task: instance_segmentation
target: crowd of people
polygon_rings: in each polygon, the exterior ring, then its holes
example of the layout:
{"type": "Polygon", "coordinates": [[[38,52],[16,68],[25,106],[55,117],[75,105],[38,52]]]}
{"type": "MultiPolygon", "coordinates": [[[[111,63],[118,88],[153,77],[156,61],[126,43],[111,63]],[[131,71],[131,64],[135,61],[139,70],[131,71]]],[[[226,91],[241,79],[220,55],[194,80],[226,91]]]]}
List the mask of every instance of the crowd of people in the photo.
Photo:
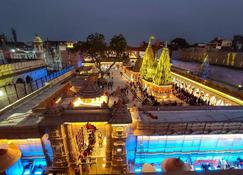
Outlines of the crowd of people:
{"type": "MultiPolygon", "coordinates": [[[[190,93],[185,89],[180,87],[175,84],[173,85],[173,89],[172,91],[173,95],[179,99],[181,100],[170,99],[162,100],[158,101],[154,96],[147,92],[149,91],[143,86],[141,81],[138,81],[134,82],[130,81],[125,87],[121,88],[120,89],[122,94],[126,96],[128,96],[129,91],[132,95],[132,101],[136,101],[135,100],[139,101],[142,105],[163,106],[181,106],[184,104],[186,104],[194,106],[205,106],[210,105],[209,101],[204,100],[201,96],[198,97],[191,93],[190,93]]],[[[107,74],[107,78],[108,80],[106,84],[105,85],[108,89],[109,90],[113,90],[113,72],[107,74]]],[[[121,77],[125,76],[123,72],[121,71],[120,70],[120,75],[121,77]]]]}
{"type": "Polygon", "coordinates": [[[109,90],[113,90],[114,81],[112,80],[114,79],[112,74],[108,73],[107,73],[104,79],[99,79],[97,82],[98,86],[101,88],[107,88],[109,90]]]}
{"type": "Polygon", "coordinates": [[[209,105],[209,101],[206,101],[200,97],[197,97],[193,95],[193,94],[186,91],[185,89],[181,88],[175,84],[173,86],[173,94],[178,98],[190,105],[193,106],[207,106],[209,105]]]}
{"type": "Polygon", "coordinates": [[[139,82],[130,82],[129,84],[129,88],[130,90],[133,95],[133,100],[137,99],[136,98],[141,101],[142,105],[146,105],[159,106],[160,104],[155,98],[152,94],[151,96],[147,91],[147,90],[148,89],[143,87],[141,82],[137,81],[139,82]],[[139,98],[137,94],[140,94],[140,96],[139,98]]]}
{"type": "Polygon", "coordinates": [[[211,163],[209,159],[208,161],[210,162],[208,162],[202,163],[201,166],[202,170],[207,171],[211,170],[224,169],[222,170],[229,169],[240,169],[238,168],[242,169],[243,167],[243,158],[242,160],[239,156],[235,161],[228,161],[224,159],[221,159],[217,161],[217,164],[212,163],[215,160],[211,160],[211,163]]]}

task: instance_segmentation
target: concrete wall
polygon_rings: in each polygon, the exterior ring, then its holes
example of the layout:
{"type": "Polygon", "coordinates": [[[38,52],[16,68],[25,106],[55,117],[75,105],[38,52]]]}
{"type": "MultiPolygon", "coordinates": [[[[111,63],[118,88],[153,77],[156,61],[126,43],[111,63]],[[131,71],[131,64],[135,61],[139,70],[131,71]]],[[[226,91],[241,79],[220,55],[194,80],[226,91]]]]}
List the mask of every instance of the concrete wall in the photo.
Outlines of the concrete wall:
{"type": "Polygon", "coordinates": [[[28,61],[15,63],[9,64],[0,65],[0,77],[3,76],[10,75],[25,71],[30,69],[34,69],[36,68],[45,66],[45,62],[44,64],[43,60],[34,60],[32,61],[28,61]]]}
{"type": "Polygon", "coordinates": [[[185,49],[182,49],[175,51],[172,52],[172,57],[173,59],[177,59],[185,61],[191,61],[202,62],[206,55],[207,54],[208,54],[209,62],[210,64],[227,66],[230,67],[240,68],[243,69],[243,52],[233,52],[217,50],[208,50],[205,48],[189,48],[185,49]]]}

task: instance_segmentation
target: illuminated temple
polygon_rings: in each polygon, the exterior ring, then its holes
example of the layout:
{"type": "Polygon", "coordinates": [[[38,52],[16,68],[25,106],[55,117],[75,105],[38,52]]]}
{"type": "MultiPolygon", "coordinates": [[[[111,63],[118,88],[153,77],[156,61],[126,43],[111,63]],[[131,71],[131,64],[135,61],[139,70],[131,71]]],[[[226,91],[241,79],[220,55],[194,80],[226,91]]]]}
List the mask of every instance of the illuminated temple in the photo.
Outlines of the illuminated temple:
{"type": "Polygon", "coordinates": [[[98,86],[97,82],[98,76],[97,72],[91,72],[83,74],[72,72],[71,76],[67,77],[59,82],[58,86],[50,86],[41,93],[30,100],[32,104],[25,102],[19,108],[29,107],[27,112],[20,111],[13,113],[14,108],[0,116],[0,172],[10,175],[66,174],[70,175],[83,174],[111,174],[142,173],[147,172],[144,167],[153,168],[155,172],[159,173],[179,168],[185,168],[185,164],[190,164],[194,171],[202,171],[202,164],[210,165],[210,170],[224,170],[225,162],[242,170],[243,154],[243,101],[239,98],[213,88],[189,78],[172,70],[170,62],[169,49],[164,47],[159,58],[155,59],[151,43],[151,37],[139,72],[134,73],[128,69],[121,78],[116,66],[113,71],[118,93],[121,93],[121,83],[126,84],[139,74],[143,86],[159,99],[170,97],[172,92],[172,85],[181,86],[196,95],[204,93],[211,105],[205,106],[164,106],[142,105],[139,100],[134,100],[127,103],[119,97],[125,96],[120,94],[116,99],[108,89],[98,86]],[[177,167],[170,166],[171,163],[177,167]]]}
{"type": "Polygon", "coordinates": [[[145,51],[145,53],[142,64],[140,70],[140,75],[142,79],[144,85],[151,94],[158,98],[169,98],[172,93],[172,88],[171,67],[169,52],[169,50],[166,45],[163,49],[162,48],[161,54],[158,60],[154,57],[154,52],[151,43],[154,38],[152,35],[149,39],[149,42],[147,47],[145,51]]]}

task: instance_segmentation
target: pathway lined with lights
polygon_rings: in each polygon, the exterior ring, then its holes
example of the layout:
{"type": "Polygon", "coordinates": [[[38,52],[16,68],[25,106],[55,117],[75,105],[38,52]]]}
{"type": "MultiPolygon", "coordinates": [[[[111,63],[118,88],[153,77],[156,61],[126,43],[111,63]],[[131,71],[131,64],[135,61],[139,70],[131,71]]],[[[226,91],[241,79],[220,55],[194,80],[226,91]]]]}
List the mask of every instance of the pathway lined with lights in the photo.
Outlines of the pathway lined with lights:
{"type": "MultiPolygon", "coordinates": [[[[118,69],[114,66],[111,70],[111,75],[113,75],[113,83],[114,81],[113,90],[111,91],[110,89],[109,92],[110,93],[113,91],[117,89],[115,88],[121,87],[125,87],[130,81],[130,79],[124,72],[122,76],[120,74],[121,69],[120,68],[118,69]]],[[[127,96],[129,100],[129,103],[127,105],[128,107],[132,107],[135,103],[136,106],[141,106],[141,102],[137,98],[134,100],[133,101],[133,96],[130,90],[129,91],[128,96],[127,96]]],[[[118,100],[117,98],[112,97],[109,102],[109,106],[112,106],[114,102],[118,100]]]]}

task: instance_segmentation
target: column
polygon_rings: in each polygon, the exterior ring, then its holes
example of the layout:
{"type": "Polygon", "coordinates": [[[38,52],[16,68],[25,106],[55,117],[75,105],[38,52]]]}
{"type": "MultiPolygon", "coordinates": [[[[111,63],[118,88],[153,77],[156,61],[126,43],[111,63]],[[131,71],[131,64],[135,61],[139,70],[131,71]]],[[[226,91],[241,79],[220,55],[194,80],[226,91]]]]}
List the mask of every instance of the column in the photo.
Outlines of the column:
{"type": "Polygon", "coordinates": [[[67,169],[68,165],[68,159],[67,155],[65,151],[64,144],[64,139],[62,134],[61,127],[59,127],[57,128],[51,129],[49,133],[49,138],[50,140],[53,153],[53,165],[52,163],[53,168],[62,168],[62,169],[66,167],[67,169]]]}
{"type": "Polygon", "coordinates": [[[72,125],[68,123],[64,123],[66,124],[63,124],[66,135],[66,142],[67,148],[69,151],[68,150],[69,158],[70,168],[74,169],[72,170],[77,170],[78,172],[78,169],[81,173],[81,167],[79,167],[78,155],[77,146],[75,142],[74,137],[72,131],[72,125]]]}
{"type": "Polygon", "coordinates": [[[111,166],[112,154],[112,147],[111,143],[112,145],[111,138],[112,132],[112,128],[111,124],[107,124],[106,127],[106,167],[110,168],[109,167],[111,166]]]}

